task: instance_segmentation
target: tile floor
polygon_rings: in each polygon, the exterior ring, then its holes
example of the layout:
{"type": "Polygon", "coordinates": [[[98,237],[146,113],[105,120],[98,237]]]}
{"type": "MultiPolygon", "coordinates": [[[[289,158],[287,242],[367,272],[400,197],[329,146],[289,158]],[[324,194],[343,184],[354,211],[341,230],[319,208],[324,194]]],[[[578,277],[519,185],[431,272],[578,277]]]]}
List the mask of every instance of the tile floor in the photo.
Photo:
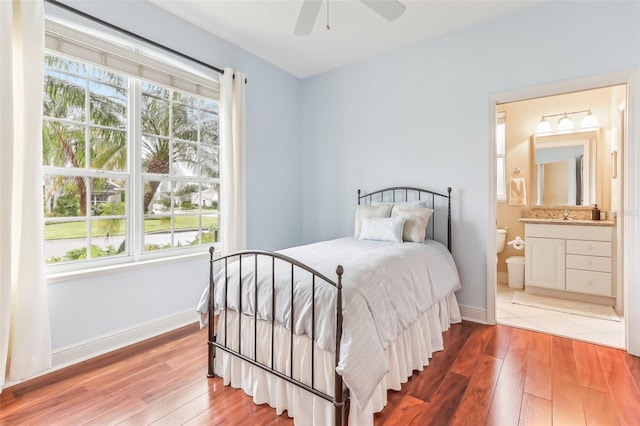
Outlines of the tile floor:
{"type": "Polygon", "coordinates": [[[566,313],[511,303],[513,293],[520,290],[509,288],[507,284],[498,283],[496,303],[496,319],[499,324],[538,331],[617,348],[625,349],[625,337],[624,320],[619,322],[566,313]]]}

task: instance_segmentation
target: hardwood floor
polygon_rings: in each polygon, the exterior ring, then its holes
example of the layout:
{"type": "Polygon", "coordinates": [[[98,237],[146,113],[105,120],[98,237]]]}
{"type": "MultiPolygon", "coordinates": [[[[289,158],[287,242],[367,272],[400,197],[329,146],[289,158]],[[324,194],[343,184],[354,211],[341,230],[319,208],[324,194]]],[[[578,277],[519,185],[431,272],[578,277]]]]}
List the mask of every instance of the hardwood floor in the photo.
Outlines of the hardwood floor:
{"type": "MultiPolygon", "coordinates": [[[[445,333],[445,350],[435,354],[429,366],[419,373],[415,373],[399,392],[388,392],[389,403],[384,411],[375,416],[375,425],[493,425],[506,426],[549,425],[562,426],[585,425],[640,425],[640,359],[619,350],[504,326],[486,326],[464,321],[445,333]]],[[[292,421],[265,405],[257,406],[242,391],[223,386],[220,378],[206,379],[206,334],[193,325],[4,390],[0,396],[0,424],[5,425],[218,425],[254,424],[293,425],[292,421]]]]}

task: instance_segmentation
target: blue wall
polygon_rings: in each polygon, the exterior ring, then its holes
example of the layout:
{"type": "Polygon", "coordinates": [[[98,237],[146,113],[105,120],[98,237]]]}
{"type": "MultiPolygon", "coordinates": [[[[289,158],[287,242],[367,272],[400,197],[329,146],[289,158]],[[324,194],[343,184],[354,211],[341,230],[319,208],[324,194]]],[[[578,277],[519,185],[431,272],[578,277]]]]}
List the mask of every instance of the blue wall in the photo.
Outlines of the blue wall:
{"type": "Polygon", "coordinates": [[[495,200],[491,195],[492,179],[490,137],[491,97],[496,94],[555,82],[640,67],[640,2],[549,2],[538,6],[434,40],[419,43],[384,56],[308,79],[303,81],[303,194],[303,241],[311,241],[352,233],[356,189],[372,190],[382,187],[408,184],[443,191],[449,186],[453,187],[453,253],[459,269],[463,287],[457,296],[461,304],[481,310],[486,309],[487,240],[487,230],[495,200]]]}

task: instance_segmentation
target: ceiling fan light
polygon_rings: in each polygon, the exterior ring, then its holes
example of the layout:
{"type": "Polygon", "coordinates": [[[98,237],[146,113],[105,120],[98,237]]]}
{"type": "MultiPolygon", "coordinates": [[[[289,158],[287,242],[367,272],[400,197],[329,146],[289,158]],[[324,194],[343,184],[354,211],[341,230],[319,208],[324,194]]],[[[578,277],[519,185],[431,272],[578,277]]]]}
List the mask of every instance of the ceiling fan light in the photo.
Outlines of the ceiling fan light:
{"type": "Polygon", "coordinates": [[[574,130],[575,127],[573,121],[568,117],[566,113],[559,119],[557,130],[560,131],[569,131],[574,130]]]}
{"type": "Polygon", "coordinates": [[[581,124],[581,128],[583,129],[594,128],[599,126],[599,123],[596,117],[592,114],[591,110],[589,110],[587,115],[584,118],[581,124]]]}

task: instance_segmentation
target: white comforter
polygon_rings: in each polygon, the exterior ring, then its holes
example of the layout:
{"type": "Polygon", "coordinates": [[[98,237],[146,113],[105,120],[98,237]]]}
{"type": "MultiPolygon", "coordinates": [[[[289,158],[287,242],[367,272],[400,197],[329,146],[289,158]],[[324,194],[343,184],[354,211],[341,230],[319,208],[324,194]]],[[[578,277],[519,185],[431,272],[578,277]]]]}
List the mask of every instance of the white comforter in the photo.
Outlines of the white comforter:
{"type": "MultiPolygon", "coordinates": [[[[360,406],[366,404],[376,386],[389,369],[385,352],[389,344],[431,307],[460,287],[459,278],[452,256],[442,244],[430,240],[423,244],[413,243],[396,243],[362,240],[349,237],[287,249],[279,252],[308,265],[334,280],[336,267],[339,263],[344,267],[343,284],[343,305],[344,323],[338,370],[349,388],[352,400],[360,406]]],[[[335,289],[316,279],[316,339],[322,350],[335,351],[335,289]]],[[[311,335],[311,279],[309,273],[297,270],[294,279],[294,333],[311,335]]],[[[291,267],[276,261],[276,322],[290,329],[291,267]]],[[[258,301],[258,319],[271,320],[271,259],[263,258],[258,261],[260,297],[258,301]]],[[[242,261],[242,313],[253,316],[254,260],[242,261]]],[[[227,308],[238,310],[238,262],[229,265],[229,294],[227,308]]],[[[214,298],[216,311],[223,309],[225,275],[223,270],[215,277],[216,287],[214,298]]],[[[209,294],[208,285],[198,305],[198,313],[206,317],[209,294]]]]}

